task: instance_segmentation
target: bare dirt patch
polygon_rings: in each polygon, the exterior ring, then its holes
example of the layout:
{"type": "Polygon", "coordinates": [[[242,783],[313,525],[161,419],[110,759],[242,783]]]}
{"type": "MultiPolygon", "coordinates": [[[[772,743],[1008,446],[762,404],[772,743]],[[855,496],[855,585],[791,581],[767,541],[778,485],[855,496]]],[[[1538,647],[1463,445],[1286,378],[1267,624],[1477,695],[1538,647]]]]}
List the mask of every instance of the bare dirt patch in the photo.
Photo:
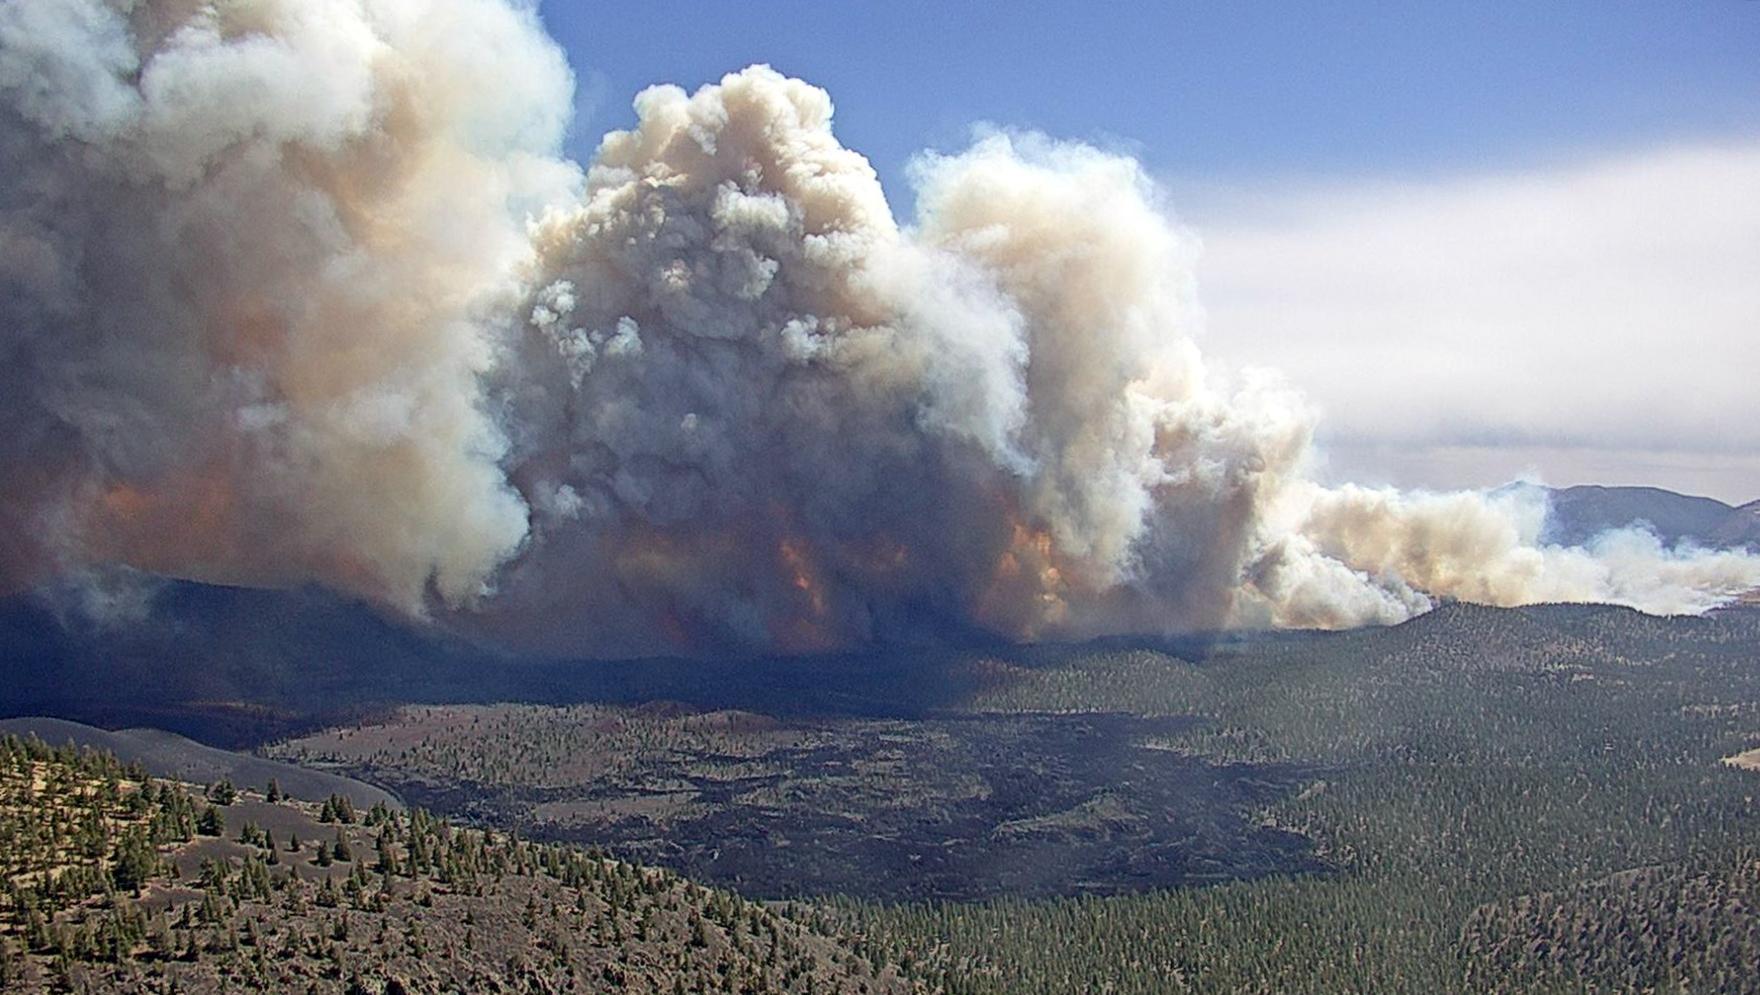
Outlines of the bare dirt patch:
{"type": "Polygon", "coordinates": [[[1740,769],[1754,771],[1760,771],[1760,748],[1756,748],[1724,758],[1722,762],[1727,765],[1740,769]]]}

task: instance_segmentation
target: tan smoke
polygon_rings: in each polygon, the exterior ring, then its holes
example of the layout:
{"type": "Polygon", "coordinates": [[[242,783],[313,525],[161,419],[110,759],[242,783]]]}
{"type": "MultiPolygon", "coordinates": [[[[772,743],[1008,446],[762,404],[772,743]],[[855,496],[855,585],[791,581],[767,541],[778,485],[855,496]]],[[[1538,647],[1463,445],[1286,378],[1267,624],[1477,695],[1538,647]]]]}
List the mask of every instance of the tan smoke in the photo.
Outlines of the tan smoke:
{"type": "Polygon", "coordinates": [[[1347,486],[1332,491],[1313,489],[1302,531],[1318,551],[1374,578],[1383,588],[1413,599],[1421,592],[1504,606],[1541,602],[1614,602],[1662,613],[1702,613],[1757,586],[1760,558],[1743,552],[1664,548],[1654,535],[1636,528],[1605,533],[1585,547],[1550,546],[1539,541],[1547,510],[1542,497],[1529,488],[1490,495],[1471,493],[1415,495],[1347,486]]]}
{"type": "Polygon", "coordinates": [[[478,379],[495,361],[490,322],[527,250],[522,210],[565,193],[575,170],[548,155],[560,137],[572,79],[531,15],[494,0],[428,2],[263,0],[229,4],[36,0],[0,7],[0,285],[4,285],[5,472],[34,478],[4,493],[7,523],[30,533],[52,527],[39,559],[120,559],[174,573],[266,583],[316,578],[420,612],[431,591],[452,604],[474,599],[526,534],[525,508],[498,465],[505,441],[482,407],[478,379]]]}
{"type": "Polygon", "coordinates": [[[1349,625],[1400,620],[1447,596],[1511,605],[1540,600],[1616,600],[1658,610],[1699,610],[1760,581],[1760,560],[1747,555],[1664,551],[1644,535],[1610,538],[1594,550],[1544,548],[1538,540],[1546,509],[1532,493],[1416,495],[1318,487],[1309,475],[1312,416],[1297,396],[1268,374],[1224,379],[1206,369],[1191,337],[1200,322],[1190,278],[1195,251],[1132,160],[1032,136],[986,135],[961,155],[924,157],[915,167],[920,217],[900,228],[867,161],[836,143],[827,94],[760,66],[694,92],[658,86],[637,98],[638,126],[604,139],[580,203],[551,212],[537,231],[538,261],[522,359],[502,375],[507,409],[524,412],[510,464],[536,509],[536,538],[494,611],[525,620],[536,602],[576,640],[638,650],[658,627],[675,643],[823,648],[937,618],[1022,638],[1223,625],[1349,625]]]}
{"type": "Polygon", "coordinates": [[[0,383],[2,531],[8,576],[111,560],[175,574],[263,583],[318,581],[422,613],[449,606],[459,623],[596,654],[725,647],[820,651],[935,624],[1030,638],[1227,625],[1343,625],[1401,620],[1444,596],[1486,601],[1617,600],[1656,610],[1700,610],[1760,581],[1760,557],[1665,550],[1636,532],[1573,550],[1540,545],[1544,506],[1517,494],[1422,495],[1317,486],[1310,476],[1312,416],[1275,376],[1208,371],[1195,345],[1194,241],[1173,224],[1153,185],[1131,159],[1028,135],[988,134],[962,153],[917,162],[919,217],[897,223],[870,164],[836,140],[826,93],[758,66],[694,92],[657,86],[636,98],[637,126],[607,136],[584,174],[555,155],[570,106],[570,72],[529,11],[498,0],[258,0],[226,5],[48,0],[0,7],[0,383]]]}

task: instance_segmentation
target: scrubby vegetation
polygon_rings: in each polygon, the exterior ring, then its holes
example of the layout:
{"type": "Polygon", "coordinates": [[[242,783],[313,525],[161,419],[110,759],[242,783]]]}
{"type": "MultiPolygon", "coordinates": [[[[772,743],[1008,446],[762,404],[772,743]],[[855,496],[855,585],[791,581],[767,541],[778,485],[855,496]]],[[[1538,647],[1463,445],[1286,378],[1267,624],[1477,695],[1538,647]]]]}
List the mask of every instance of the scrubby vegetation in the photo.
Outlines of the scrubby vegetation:
{"type": "Polygon", "coordinates": [[[809,748],[821,741],[808,730],[749,713],[727,712],[704,714],[674,706],[616,707],[586,704],[558,707],[521,704],[494,705],[407,706],[390,721],[320,733],[275,746],[271,754],[296,761],[346,762],[355,768],[415,772],[438,781],[536,789],[563,788],[645,774],[646,758],[657,754],[695,759],[698,770],[707,771],[745,762],[731,774],[749,774],[771,769],[761,758],[778,750],[809,748]]]}
{"type": "Polygon", "coordinates": [[[6,891],[0,909],[0,986],[9,991],[360,991],[900,992],[912,989],[891,966],[855,954],[779,911],[594,852],[451,825],[419,810],[356,810],[340,795],[319,806],[265,798],[224,783],[203,789],[149,778],[109,757],[8,737],[0,740],[0,857],[6,891]],[[230,829],[227,838],[201,835],[204,813],[215,813],[230,829]]]}

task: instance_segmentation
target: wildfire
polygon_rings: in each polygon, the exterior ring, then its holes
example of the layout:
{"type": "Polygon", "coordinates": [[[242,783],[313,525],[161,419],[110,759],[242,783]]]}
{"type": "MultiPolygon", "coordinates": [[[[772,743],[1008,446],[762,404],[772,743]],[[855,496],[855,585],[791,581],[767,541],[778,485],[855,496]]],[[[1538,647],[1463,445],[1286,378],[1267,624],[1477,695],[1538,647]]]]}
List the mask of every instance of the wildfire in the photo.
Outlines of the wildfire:
{"type": "Polygon", "coordinates": [[[672,645],[681,649],[688,648],[693,644],[693,640],[683,620],[674,606],[669,604],[662,607],[658,617],[658,625],[661,632],[672,645]]]}
{"type": "Polygon", "coordinates": [[[800,541],[791,538],[782,540],[778,547],[778,554],[793,587],[804,594],[814,617],[822,617],[826,610],[826,600],[821,586],[813,576],[814,571],[800,541]]]}
{"type": "Polygon", "coordinates": [[[1061,621],[1068,615],[1066,573],[1059,563],[1060,556],[1053,537],[1047,529],[1027,525],[1017,514],[1009,512],[1009,542],[997,555],[989,581],[978,600],[977,614],[990,626],[1019,637],[1033,638],[1046,627],[1061,621]]]}
{"type": "Polygon", "coordinates": [[[772,637],[785,649],[796,652],[811,652],[828,650],[838,643],[827,624],[829,601],[807,543],[791,536],[780,541],[777,547],[777,558],[789,585],[802,596],[805,611],[795,611],[771,624],[772,637]]]}
{"type": "Polygon", "coordinates": [[[196,473],[166,477],[150,487],[128,482],[115,483],[96,496],[87,516],[88,533],[95,555],[162,572],[219,579],[226,577],[235,565],[239,549],[235,494],[222,468],[215,466],[196,473]]]}
{"type": "Polygon", "coordinates": [[[850,550],[850,558],[859,568],[878,573],[892,573],[903,569],[910,561],[910,552],[908,547],[885,535],[879,535],[859,544],[850,550]]]}
{"type": "Polygon", "coordinates": [[[144,491],[126,483],[120,483],[113,486],[104,493],[99,500],[102,513],[110,519],[126,522],[139,520],[150,510],[154,503],[153,497],[144,491]]]}

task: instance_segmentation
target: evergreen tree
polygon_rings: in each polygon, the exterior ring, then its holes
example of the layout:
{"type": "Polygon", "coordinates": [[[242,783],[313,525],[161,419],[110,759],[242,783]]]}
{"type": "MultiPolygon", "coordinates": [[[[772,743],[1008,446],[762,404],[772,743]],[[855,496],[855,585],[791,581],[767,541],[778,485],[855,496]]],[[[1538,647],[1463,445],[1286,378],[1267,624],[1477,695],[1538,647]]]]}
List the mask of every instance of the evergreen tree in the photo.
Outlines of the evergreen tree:
{"type": "Polygon", "coordinates": [[[236,789],[229,779],[224,778],[217,782],[209,789],[208,796],[209,800],[216,804],[224,806],[232,805],[236,801],[237,795],[236,789]]]}
{"type": "Polygon", "coordinates": [[[213,804],[206,806],[198,820],[196,827],[198,833],[205,836],[220,837],[225,834],[225,823],[224,816],[213,804]]]}
{"type": "Polygon", "coordinates": [[[162,863],[156,850],[151,844],[145,832],[137,829],[127,832],[119,842],[111,870],[111,876],[116,890],[131,895],[137,894],[150,878],[157,873],[162,863]]]}

